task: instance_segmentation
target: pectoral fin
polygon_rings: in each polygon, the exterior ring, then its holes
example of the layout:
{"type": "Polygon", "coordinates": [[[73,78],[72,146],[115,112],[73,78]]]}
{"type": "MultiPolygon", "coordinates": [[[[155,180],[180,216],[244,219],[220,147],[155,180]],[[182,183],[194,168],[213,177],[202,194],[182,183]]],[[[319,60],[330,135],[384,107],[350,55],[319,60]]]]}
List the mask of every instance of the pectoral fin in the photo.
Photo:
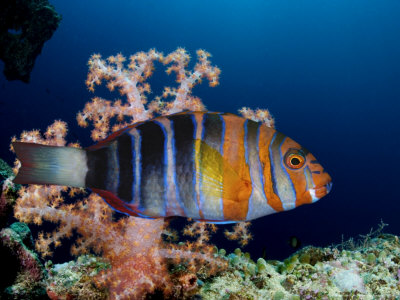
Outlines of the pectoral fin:
{"type": "Polygon", "coordinates": [[[208,199],[212,198],[219,202],[222,197],[223,203],[223,207],[224,219],[229,220],[244,220],[247,214],[248,202],[252,189],[250,181],[239,176],[239,171],[234,169],[230,163],[215,149],[203,141],[199,140],[196,140],[196,145],[200,151],[200,158],[199,169],[202,182],[202,192],[208,199]]]}

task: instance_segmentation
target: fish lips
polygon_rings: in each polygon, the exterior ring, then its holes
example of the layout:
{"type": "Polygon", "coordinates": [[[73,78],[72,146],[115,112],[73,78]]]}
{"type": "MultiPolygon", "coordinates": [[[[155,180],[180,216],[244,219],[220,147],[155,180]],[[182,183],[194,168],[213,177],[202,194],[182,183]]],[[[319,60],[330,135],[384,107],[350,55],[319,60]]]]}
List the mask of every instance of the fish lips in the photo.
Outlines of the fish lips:
{"type": "Polygon", "coordinates": [[[313,203],[317,201],[328,194],[331,191],[333,183],[331,182],[328,183],[320,187],[313,188],[308,190],[309,194],[310,193],[312,200],[313,203]]]}

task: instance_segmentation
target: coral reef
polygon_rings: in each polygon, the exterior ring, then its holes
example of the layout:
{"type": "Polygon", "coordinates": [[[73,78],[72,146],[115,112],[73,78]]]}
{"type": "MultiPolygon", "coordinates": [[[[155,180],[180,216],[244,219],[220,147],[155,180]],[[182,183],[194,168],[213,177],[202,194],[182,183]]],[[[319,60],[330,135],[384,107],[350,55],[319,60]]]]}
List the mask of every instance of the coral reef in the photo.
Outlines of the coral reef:
{"type": "Polygon", "coordinates": [[[108,299],[109,297],[107,289],[98,287],[94,284],[96,276],[103,270],[110,268],[110,265],[104,261],[101,257],[97,257],[92,255],[81,255],[76,260],[60,264],[54,264],[54,266],[50,260],[46,264],[46,268],[48,271],[48,279],[46,280],[47,290],[47,294],[51,300],[62,299],[108,299]]]}
{"type": "Polygon", "coordinates": [[[14,178],[14,173],[11,167],[4,161],[0,158],[0,229],[5,227],[8,221],[9,221],[9,217],[12,213],[13,206],[17,197],[18,197],[18,192],[21,187],[20,185],[14,185],[11,181],[12,178],[14,178]]]}
{"type": "MultiPolygon", "coordinates": [[[[353,244],[351,240],[339,245],[323,248],[308,246],[298,251],[283,261],[267,261],[262,258],[253,261],[248,253],[243,253],[239,248],[227,255],[225,250],[213,248],[211,253],[204,257],[216,261],[226,261],[228,265],[218,270],[214,270],[214,264],[203,261],[195,266],[189,255],[198,256],[202,251],[191,247],[193,253],[187,252],[178,260],[172,258],[175,254],[173,249],[167,250],[171,258],[167,260],[165,276],[169,278],[169,292],[165,293],[162,286],[158,286],[150,292],[136,296],[119,291],[118,296],[110,294],[110,286],[101,284],[101,277],[113,267],[106,258],[92,255],[82,255],[75,260],[60,264],[54,264],[49,260],[43,266],[37,254],[34,253],[32,236],[26,224],[15,223],[0,232],[2,265],[7,261],[8,265],[12,264],[7,282],[3,282],[1,299],[102,299],[117,298],[140,299],[245,299],[366,299],[400,299],[400,240],[398,236],[380,233],[374,237],[367,234],[359,245],[353,244]]],[[[139,284],[130,277],[126,284],[139,284]]],[[[123,272],[127,266],[117,270],[123,272]]],[[[175,250],[180,250],[176,245],[175,250]]]]}
{"type": "Polygon", "coordinates": [[[1,299],[41,299],[46,295],[45,284],[45,279],[47,274],[38,256],[33,250],[33,241],[31,233],[27,225],[23,223],[13,223],[11,226],[0,231],[0,249],[1,267],[7,266],[7,278],[3,277],[1,284],[1,289],[0,293],[1,299]]]}
{"type": "Polygon", "coordinates": [[[255,263],[248,254],[244,254],[238,249],[233,253],[228,255],[229,263],[229,268],[220,275],[209,280],[202,286],[199,292],[203,299],[341,299],[400,299],[400,244],[398,236],[387,234],[380,234],[375,237],[368,236],[363,244],[356,247],[347,248],[340,246],[321,248],[309,246],[300,250],[282,262],[278,261],[266,261],[260,257],[255,263]]]}
{"type": "Polygon", "coordinates": [[[57,13],[52,5],[46,0],[23,0],[19,1],[9,0],[2,0],[0,3],[0,59],[4,61],[4,74],[7,80],[19,80],[28,83],[30,79],[30,74],[34,66],[36,57],[40,54],[45,42],[50,39],[57,28],[61,20],[61,16],[57,13]]]}

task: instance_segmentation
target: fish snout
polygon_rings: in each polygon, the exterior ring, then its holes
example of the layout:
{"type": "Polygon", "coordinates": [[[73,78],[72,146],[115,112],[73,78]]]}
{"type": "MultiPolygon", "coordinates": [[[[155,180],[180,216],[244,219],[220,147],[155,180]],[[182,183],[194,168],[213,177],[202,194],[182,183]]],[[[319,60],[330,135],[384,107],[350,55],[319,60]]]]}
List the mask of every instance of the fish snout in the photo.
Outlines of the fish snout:
{"type": "Polygon", "coordinates": [[[332,181],[330,181],[324,185],[310,189],[308,191],[311,196],[312,200],[312,204],[313,203],[317,201],[328,194],[331,190],[333,185],[332,181]]]}

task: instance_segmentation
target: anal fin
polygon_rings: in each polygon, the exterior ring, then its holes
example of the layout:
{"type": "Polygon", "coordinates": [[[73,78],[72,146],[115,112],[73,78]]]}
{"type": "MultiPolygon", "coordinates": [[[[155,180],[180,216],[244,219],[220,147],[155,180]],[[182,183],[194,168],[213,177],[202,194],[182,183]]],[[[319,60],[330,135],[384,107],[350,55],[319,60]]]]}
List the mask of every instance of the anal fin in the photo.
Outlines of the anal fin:
{"type": "Polygon", "coordinates": [[[155,218],[153,217],[147,216],[143,214],[134,206],[127,203],[126,203],[111,192],[104,190],[99,189],[91,188],[92,191],[96,193],[113,209],[121,213],[131,216],[146,218],[155,218]]]}

